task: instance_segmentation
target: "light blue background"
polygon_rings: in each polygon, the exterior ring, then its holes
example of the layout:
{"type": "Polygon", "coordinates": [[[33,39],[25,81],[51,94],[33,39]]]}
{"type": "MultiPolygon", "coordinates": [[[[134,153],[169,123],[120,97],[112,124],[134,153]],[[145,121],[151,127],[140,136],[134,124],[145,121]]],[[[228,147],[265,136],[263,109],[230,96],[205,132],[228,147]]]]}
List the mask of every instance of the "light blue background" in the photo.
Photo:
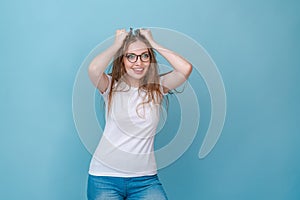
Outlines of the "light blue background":
{"type": "MultiPolygon", "coordinates": [[[[210,155],[201,161],[197,157],[209,120],[209,96],[204,86],[195,85],[203,99],[201,128],[191,147],[178,161],[160,171],[160,177],[171,200],[192,199],[207,200],[234,199],[251,200],[256,199],[295,200],[300,198],[300,159],[299,154],[300,136],[299,132],[300,96],[299,83],[300,65],[300,17],[297,13],[300,7],[298,1],[216,1],[97,1],[93,0],[79,1],[28,0],[28,1],[5,0],[0,2],[0,57],[1,61],[0,82],[0,131],[1,135],[0,146],[1,151],[0,180],[0,199],[41,199],[46,200],[85,199],[86,182],[88,167],[91,156],[81,142],[75,128],[72,116],[72,89],[76,73],[84,59],[95,46],[113,34],[116,28],[149,26],[170,28],[186,34],[201,44],[208,52],[218,66],[226,87],[228,106],[226,122],[221,138],[210,155]]],[[[201,82],[199,75],[193,71],[191,82],[201,82]]],[[[162,144],[165,139],[160,134],[156,145],[162,144]]]]}

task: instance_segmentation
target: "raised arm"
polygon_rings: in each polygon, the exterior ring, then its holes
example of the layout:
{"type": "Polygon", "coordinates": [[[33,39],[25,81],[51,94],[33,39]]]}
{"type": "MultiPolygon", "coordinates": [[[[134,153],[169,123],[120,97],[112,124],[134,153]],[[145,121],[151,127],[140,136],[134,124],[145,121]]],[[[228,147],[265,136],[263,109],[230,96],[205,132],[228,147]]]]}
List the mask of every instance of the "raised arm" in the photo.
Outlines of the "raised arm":
{"type": "Polygon", "coordinates": [[[154,40],[152,36],[151,31],[147,29],[141,29],[140,32],[149,42],[152,47],[156,50],[170,63],[174,70],[171,72],[163,76],[162,80],[162,84],[164,89],[164,93],[167,93],[168,91],[176,88],[186,81],[187,77],[188,78],[192,71],[192,65],[185,59],[181,56],[174,52],[164,47],[163,47],[154,40]]]}
{"type": "Polygon", "coordinates": [[[128,34],[125,30],[126,29],[120,29],[122,30],[117,30],[115,34],[115,40],[112,46],[111,46],[100,54],[95,57],[91,62],[88,69],[88,72],[90,79],[95,87],[97,87],[101,93],[105,92],[109,84],[108,78],[105,74],[104,72],[105,70],[116,53],[122,45],[124,40],[128,34]]]}

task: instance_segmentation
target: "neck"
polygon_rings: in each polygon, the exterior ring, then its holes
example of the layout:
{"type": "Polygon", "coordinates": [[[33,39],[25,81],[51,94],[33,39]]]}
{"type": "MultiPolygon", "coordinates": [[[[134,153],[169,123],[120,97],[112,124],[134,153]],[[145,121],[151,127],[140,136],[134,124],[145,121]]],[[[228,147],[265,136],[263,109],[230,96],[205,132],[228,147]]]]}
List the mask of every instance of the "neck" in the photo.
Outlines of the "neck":
{"type": "Polygon", "coordinates": [[[126,83],[132,87],[137,87],[137,89],[140,85],[140,80],[132,78],[127,75],[124,77],[124,80],[126,83]]]}

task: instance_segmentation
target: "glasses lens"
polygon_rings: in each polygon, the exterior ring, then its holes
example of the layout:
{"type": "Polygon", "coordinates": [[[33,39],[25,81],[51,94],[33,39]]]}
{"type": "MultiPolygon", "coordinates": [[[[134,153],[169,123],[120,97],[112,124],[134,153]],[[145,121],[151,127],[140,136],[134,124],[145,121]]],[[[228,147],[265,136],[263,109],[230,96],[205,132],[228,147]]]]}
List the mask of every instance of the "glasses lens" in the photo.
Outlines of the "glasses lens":
{"type": "Polygon", "coordinates": [[[129,62],[136,62],[137,58],[138,57],[134,54],[127,54],[126,56],[129,62]]]}
{"type": "Polygon", "coordinates": [[[126,57],[129,62],[134,63],[137,61],[138,57],[140,57],[141,61],[146,62],[150,60],[150,54],[147,52],[140,55],[138,55],[131,53],[127,54],[126,57]]]}
{"type": "Polygon", "coordinates": [[[149,53],[143,53],[141,56],[141,60],[144,61],[144,62],[149,61],[150,57],[149,53]]]}

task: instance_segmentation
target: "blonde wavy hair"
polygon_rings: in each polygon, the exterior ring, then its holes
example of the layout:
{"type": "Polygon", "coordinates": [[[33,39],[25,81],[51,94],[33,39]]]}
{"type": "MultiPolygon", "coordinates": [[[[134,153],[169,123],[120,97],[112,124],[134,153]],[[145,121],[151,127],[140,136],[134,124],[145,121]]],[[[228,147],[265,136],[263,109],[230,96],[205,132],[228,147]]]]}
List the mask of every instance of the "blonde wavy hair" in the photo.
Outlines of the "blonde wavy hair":
{"type": "Polygon", "coordinates": [[[147,48],[150,55],[150,65],[146,74],[142,79],[138,90],[139,92],[142,90],[147,94],[144,96],[144,100],[140,105],[144,105],[148,103],[152,102],[156,104],[161,104],[163,97],[160,84],[160,76],[158,72],[158,65],[154,51],[147,39],[142,35],[140,34],[140,30],[138,29],[134,31],[130,29],[129,33],[125,39],[121,48],[117,52],[114,57],[112,67],[111,73],[109,74],[112,77],[108,97],[108,112],[110,109],[113,98],[114,92],[117,92],[118,85],[124,80],[124,75],[126,74],[126,70],[123,61],[124,55],[128,48],[130,44],[135,43],[133,42],[139,41],[143,42],[148,48],[147,48]]]}

